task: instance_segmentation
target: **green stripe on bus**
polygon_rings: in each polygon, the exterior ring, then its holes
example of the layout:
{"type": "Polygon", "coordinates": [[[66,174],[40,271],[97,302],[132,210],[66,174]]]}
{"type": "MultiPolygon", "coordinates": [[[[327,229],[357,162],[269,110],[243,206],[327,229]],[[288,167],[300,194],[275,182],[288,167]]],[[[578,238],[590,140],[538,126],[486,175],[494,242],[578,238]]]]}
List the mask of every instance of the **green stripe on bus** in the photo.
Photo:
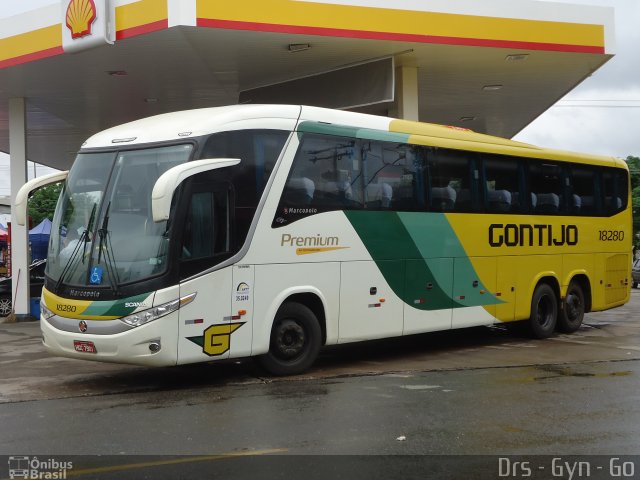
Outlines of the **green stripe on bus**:
{"type": "Polygon", "coordinates": [[[406,134],[370,129],[353,127],[323,123],[306,121],[298,124],[298,132],[320,134],[361,139],[383,141],[401,143],[408,143],[410,135],[406,134]]]}
{"type": "MultiPolygon", "coordinates": [[[[143,303],[147,299],[152,297],[149,293],[139,295],[130,297],[123,299],[112,301],[98,301],[94,302],[82,313],[83,315],[100,316],[108,316],[123,317],[132,313],[140,307],[136,306],[126,306],[126,304],[138,304],[143,303]]],[[[147,308],[151,308],[151,300],[147,308]]]]}
{"type": "MultiPolygon", "coordinates": [[[[468,286],[481,277],[473,265],[445,214],[439,213],[407,212],[398,212],[397,214],[419,250],[422,258],[433,258],[443,257],[455,259],[455,275],[453,279],[453,288],[460,285],[468,286]]],[[[455,299],[459,306],[475,306],[505,303],[490,293],[479,293],[488,290],[483,283],[479,282],[478,286],[472,290],[465,288],[465,299],[455,299]]],[[[454,294],[454,298],[458,296],[454,294]]]]}
{"type": "Polygon", "coordinates": [[[487,290],[481,282],[475,290],[466,294],[464,299],[453,299],[454,283],[460,285],[470,285],[478,276],[473,266],[444,214],[434,213],[344,211],[346,216],[358,234],[366,248],[395,294],[407,304],[420,310],[434,310],[496,304],[503,302],[490,294],[480,294],[480,290],[487,290]],[[456,278],[454,278],[454,260],[456,264],[456,278]],[[428,299],[422,303],[416,301],[424,298],[428,299]]]}

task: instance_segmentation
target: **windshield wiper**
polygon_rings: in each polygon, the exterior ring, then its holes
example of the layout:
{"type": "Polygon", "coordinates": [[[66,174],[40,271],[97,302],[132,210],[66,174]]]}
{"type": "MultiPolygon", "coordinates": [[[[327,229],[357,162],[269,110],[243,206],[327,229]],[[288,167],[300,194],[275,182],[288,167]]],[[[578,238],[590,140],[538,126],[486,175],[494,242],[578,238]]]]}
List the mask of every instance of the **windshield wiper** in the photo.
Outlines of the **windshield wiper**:
{"type": "Polygon", "coordinates": [[[97,231],[100,238],[98,250],[98,264],[101,263],[103,248],[105,253],[105,262],[110,286],[114,293],[118,293],[119,278],[117,272],[112,246],[109,237],[108,225],[109,221],[109,213],[111,201],[108,202],[101,228],[97,231]]]}
{"type": "Polygon", "coordinates": [[[65,277],[69,272],[82,246],[83,254],[81,260],[84,265],[84,258],[86,254],[86,247],[89,240],[89,234],[94,222],[97,204],[94,202],[87,227],[83,231],[76,244],[69,259],[65,265],[59,278],[56,284],[56,291],[58,291],[65,277]]]}
{"type": "Polygon", "coordinates": [[[97,231],[100,238],[100,241],[98,249],[98,263],[101,263],[103,245],[105,238],[108,233],[109,209],[110,211],[111,200],[109,202],[106,209],[105,214],[101,228],[97,231]]]}

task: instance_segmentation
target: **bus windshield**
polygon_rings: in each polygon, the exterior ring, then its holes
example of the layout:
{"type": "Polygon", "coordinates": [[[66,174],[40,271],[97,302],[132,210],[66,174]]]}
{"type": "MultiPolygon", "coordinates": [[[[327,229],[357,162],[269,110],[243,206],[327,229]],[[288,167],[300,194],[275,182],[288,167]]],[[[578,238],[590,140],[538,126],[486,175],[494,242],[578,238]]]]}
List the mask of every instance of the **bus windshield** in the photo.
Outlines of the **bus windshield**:
{"type": "Polygon", "coordinates": [[[167,170],[189,160],[193,145],[175,145],[171,146],[116,152],[81,153],[77,158],[58,201],[49,244],[47,274],[50,279],[61,284],[80,286],[110,286],[115,289],[118,285],[137,281],[163,273],[167,267],[167,221],[154,223],[151,210],[151,192],[156,181],[167,170]]]}

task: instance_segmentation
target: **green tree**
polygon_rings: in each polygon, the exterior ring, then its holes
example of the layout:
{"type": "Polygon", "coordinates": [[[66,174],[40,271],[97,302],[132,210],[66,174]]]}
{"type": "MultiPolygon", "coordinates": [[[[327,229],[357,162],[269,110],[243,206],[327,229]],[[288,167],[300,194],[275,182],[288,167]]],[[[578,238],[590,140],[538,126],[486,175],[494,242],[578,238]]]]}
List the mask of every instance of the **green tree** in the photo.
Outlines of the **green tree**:
{"type": "Polygon", "coordinates": [[[631,177],[632,189],[634,189],[640,186],[640,157],[632,156],[628,156],[626,160],[629,167],[631,173],[631,177]]]}
{"type": "Polygon", "coordinates": [[[634,244],[638,250],[640,248],[640,241],[637,236],[640,231],[640,157],[632,156],[628,156],[626,160],[630,170],[632,197],[633,216],[634,244]]]}
{"type": "Polygon", "coordinates": [[[37,190],[34,193],[29,199],[28,208],[28,213],[32,220],[32,226],[36,226],[45,218],[52,220],[58,198],[62,187],[62,183],[55,183],[57,184],[48,185],[37,190]]]}

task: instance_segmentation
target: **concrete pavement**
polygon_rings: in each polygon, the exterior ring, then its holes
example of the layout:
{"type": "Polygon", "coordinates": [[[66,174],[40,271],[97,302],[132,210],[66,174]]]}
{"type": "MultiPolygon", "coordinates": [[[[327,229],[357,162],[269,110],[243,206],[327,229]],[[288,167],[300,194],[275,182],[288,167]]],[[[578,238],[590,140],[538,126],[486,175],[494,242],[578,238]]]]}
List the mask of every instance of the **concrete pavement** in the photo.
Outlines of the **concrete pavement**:
{"type": "Polygon", "coordinates": [[[38,322],[0,324],[0,403],[45,399],[77,397],[133,392],[162,391],[202,386],[291,381],[306,379],[416,372],[547,365],[573,364],[640,359],[640,290],[632,290],[632,300],[625,306],[604,312],[588,314],[581,329],[572,335],[557,335],[550,339],[541,341],[516,336],[499,327],[466,329],[333,347],[323,350],[317,364],[305,375],[280,379],[269,378],[249,359],[166,368],[150,368],[67,359],[48,355],[41,344],[38,322]]]}

